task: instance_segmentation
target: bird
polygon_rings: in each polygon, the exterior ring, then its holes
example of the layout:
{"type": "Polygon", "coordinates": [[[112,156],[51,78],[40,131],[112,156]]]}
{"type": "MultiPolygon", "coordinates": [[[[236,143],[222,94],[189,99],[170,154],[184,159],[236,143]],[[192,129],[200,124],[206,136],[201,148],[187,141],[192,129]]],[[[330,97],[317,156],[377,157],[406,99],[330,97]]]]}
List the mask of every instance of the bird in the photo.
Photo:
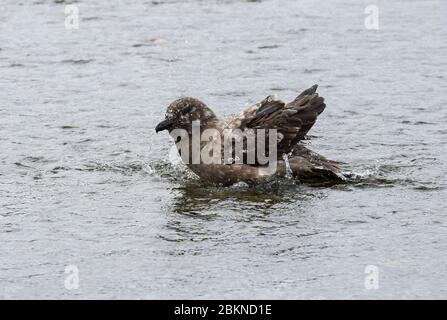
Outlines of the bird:
{"type": "MultiPolygon", "coordinates": [[[[225,185],[241,182],[252,184],[268,181],[277,176],[291,178],[301,182],[332,182],[337,183],[345,181],[340,162],[330,160],[308,149],[302,142],[326,106],[325,101],[317,92],[318,85],[316,84],[302,92],[293,100],[288,103],[283,102],[275,95],[269,95],[260,102],[250,106],[238,115],[233,115],[223,118],[217,117],[213,110],[200,100],[190,97],[184,97],[176,100],[168,105],[164,119],[155,128],[156,133],[167,130],[174,139],[180,156],[187,166],[191,170],[203,181],[225,185]],[[259,151],[259,145],[253,143],[249,146],[247,139],[243,140],[242,149],[242,158],[235,156],[235,148],[231,149],[230,157],[226,158],[222,150],[221,154],[215,152],[219,161],[211,162],[199,161],[194,162],[193,138],[194,122],[202,135],[208,130],[221,135],[211,137],[199,142],[196,152],[203,153],[206,148],[210,149],[211,144],[218,142],[217,147],[224,145],[225,132],[231,132],[239,130],[239,134],[245,130],[265,130],[265,136],[260,138],[256,136],[256,141],[261,140],[267,145],[270,140],[277,144],[264,147],[264,156],[274,156],[274,172],[266,169],[267,165],[256,160],[246,164],[247,154],[251,151],[255,152],[259,151]],[[267,132],[273,132],[275,130],[276,136],[266,138],[267,132]],[[185,151],[193,150],[186,156],[185,151]]],[[[236,140],[231,140],[233,148],[236,140]]]]}

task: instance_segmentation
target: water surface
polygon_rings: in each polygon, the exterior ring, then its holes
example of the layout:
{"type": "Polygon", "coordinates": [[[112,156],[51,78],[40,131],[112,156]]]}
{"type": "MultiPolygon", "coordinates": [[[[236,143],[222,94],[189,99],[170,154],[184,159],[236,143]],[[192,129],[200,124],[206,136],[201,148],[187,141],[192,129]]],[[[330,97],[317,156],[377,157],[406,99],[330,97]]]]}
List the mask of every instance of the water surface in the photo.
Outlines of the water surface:
{"type": "Polygon", "coordinates": [[[447,82],[445,1],[376,1],[380,11],[380,30],[366,30],[364,24],[366,1],[124,1],[19,1],[5,0],[0,15],[0,298],[378,298],[446,298],[446,200],[447,82]],[[169,102],[183,95],[199,97],[221,115],[234,113],[274,92],[287,101],[316,82],[328,105],[306,143],[312,150],[346,163],[344,170],[352,174],[349,183],[330,187],[303,185],[286,180],[258,187],[238,185],[227,188],[203,185],[168,156],[172,143],[166,134],[155,135],[154,127],[161,119],[169,102]],[[66,3],[79,6],[79,30],[67,30],[64,25],[66,3]],[[64,288],[66,265],[78,266],[80,283],[77,291],[64,288]],[[379,290],[365,289],[365,268],[371,264],[379,269],[379,290]]]}

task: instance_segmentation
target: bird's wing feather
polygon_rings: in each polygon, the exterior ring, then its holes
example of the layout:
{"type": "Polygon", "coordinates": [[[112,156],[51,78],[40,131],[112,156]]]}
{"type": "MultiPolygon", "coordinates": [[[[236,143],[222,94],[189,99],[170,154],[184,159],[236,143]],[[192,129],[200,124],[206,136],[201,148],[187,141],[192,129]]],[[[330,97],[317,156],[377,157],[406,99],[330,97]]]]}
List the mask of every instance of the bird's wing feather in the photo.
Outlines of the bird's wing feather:
{"type": "Polygon", "coordinates": [[[269,96],[256,105],[251,107],[244,112],[244,116],[241,122],[241,129],[249,128],[254,129],[277,129],[278,135],[278,153],[281,154],[290,152],[298,141],[302,140],[314,124],[319,114],[321,114],[325,108],[324,98],[319,96],[316,92],[318,86],[315,85],[304,91],[291,102],[287,104],[271,96],[269,96]]]}

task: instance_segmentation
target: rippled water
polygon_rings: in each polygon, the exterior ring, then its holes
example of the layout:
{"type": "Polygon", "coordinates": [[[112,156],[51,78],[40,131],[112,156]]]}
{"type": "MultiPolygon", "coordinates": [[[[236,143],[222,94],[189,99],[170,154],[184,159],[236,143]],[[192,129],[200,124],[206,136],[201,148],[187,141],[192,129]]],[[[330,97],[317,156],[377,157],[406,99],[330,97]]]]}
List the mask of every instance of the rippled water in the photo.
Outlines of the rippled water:
{"type": "Polygon", "coordinates": [[[124,1],[5,1],[0,12],[0,298],[428,298],[447,298],[446,230],[447,52],[446,1],[378,1],[380,30],[366,30],[364,24],[366,1],[124,1]],[[270,185],[221,187],[203,185],[168,156],[172,143],[166,134],[155,135],[154,126],[162,119],[167,103],[184,94],[201,98],[220,115],[239,112],[247,103],[257,102],[272,92],[287,100],[316,82],[329,105],[310,134],[309,148],[335,160],[343,161],[351,177],[347,184],[332,186],[299,185],[287,179],[270,185]],[[79,7],[79,30],[66,30],[64,5],[72,3],[79,7]],[[67,290],[64,286],[66,265],[75,265],[79,271],[79,289],[67,290]],[[365,289],[365,269],[369,264],[378,267],[379,290],[365,289]]]}

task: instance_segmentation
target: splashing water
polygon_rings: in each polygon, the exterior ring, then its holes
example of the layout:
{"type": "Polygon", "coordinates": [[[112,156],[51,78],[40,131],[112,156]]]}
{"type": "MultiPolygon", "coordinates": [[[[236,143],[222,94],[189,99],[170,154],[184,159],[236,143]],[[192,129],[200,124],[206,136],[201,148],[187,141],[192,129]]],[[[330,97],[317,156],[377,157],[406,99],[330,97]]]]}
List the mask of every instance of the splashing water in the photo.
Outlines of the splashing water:
{"type": "Polygon", "coordinates": [[[290,166],[289,159],[289,158],[287,154],[283,154],[283,159],[285,163],[286,168],[286,172],[285,177],[288,179],[293,179],[293,172],[290,166]]]}

